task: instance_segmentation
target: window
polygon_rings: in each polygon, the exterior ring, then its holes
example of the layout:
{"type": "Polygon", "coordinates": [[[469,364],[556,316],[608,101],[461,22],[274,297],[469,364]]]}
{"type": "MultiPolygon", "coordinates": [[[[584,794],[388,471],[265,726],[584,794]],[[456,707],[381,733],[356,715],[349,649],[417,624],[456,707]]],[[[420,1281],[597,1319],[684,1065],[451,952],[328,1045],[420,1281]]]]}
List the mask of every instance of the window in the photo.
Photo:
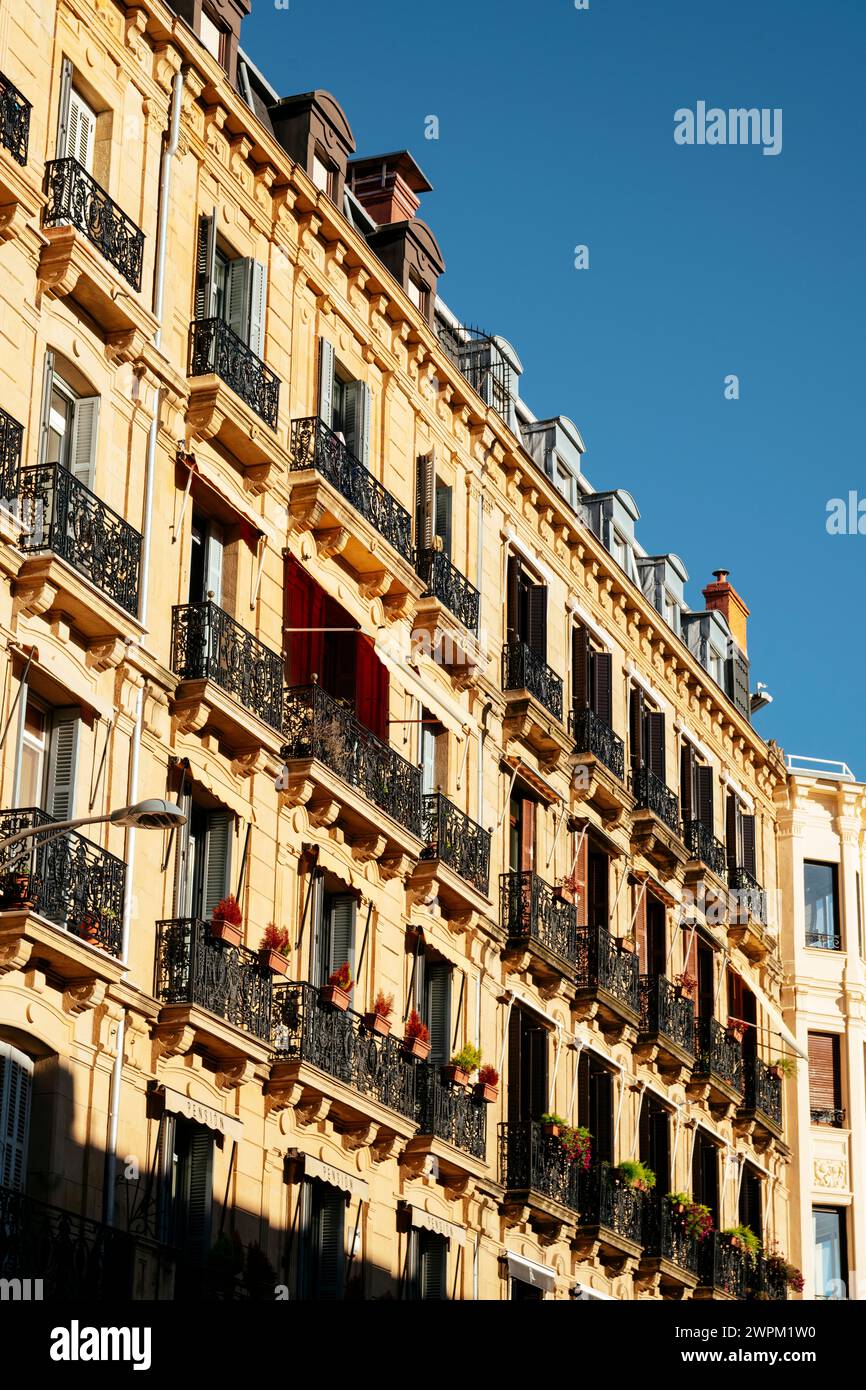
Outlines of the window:
{"type": "Polygon", "coordinates": [[[73,158],[89,173],[93,173],[93,163],[97,121],[96,112],[80,91],[72,86],[73,69],[70,61],[64,58],[61,76],[56,155],[58,159],[73,158]]]}
{"type": "Polygon", "coordinates": [[[224,63],[225,33],[203,9],[200,18],[200,25],[199,36],[203,45],[212,56],[220,63],[224,63]]]}
{"type": "Polygon", "coordinates": [[[666,912],[664,904],[652,893],[635,881],[634,891],[639,902],[634,927],[640,969],[640,973],[655,977],[665,974],[666,960],[666,912]]]}
{"type": "Polygon", "coordinates": [[[333,198],[335,184],[336,172],[332,166],[324,160],[316,149],[313,154],[310,176],[314,185],[327,195],[333,198]]]}
{"type": "Polygon", "coordinates": [[[96,396],[81,396],[69,385],[56,369],[54,353],[48,352],[46,356],[44,368],[42,414],[39,459],[40,464],[58,464],[67,469],[85,486],[92,489],[94,480],[100,397],[96,396]]]}
{"type": "Polygon", "coordinates": [[[659,1192],[666,1192],[670,1190],[670,1112],[648,1092],[644,1094],[640,1113],[639,1132],[639,1147],[640,1161],[646,1164],[656,1175],[656,1187],[659,1192]]]}
{"type": "Polygon", "coordinates": [[[738,797],[730,792],[727,797],[726,816],[726,844],[729,870],[733,873],[739,869],[744,869],[755,881],[757,876],[756,853],[756,823],[754,814],[746,813],[738,797]]]}
{"type": "Polygon", "coordinates": [[[446,1300],[448,1296],[447,1291],[447,1266],[448,1244],[446,1237],[427,1230],[413,1230],[410,1237],[413,1249],[414,1280],[413,1278],[414,1297],[421,1300],[446,1300]]]}
{"type": "Polygon", "coordinates": [[[848,1269],[846,1244],[845,1211],[838,1208],[813,1208],[815,1283],[815,1300],[842,1299],[847,1298],[848,1269]]]}
{"type": "Polygon", "coordinates": [[[31,699],[27,699],[21,740],[18,805],[24,807],[36,807],[41,805],[44,785],[49,723],[47,713],[31,699]]]}
{"type": "Polygon", "coordinates": [[[215,208],[211,215],[200,216],[197,243],[194,312],[196,320],[220,318],[260,360],[265,357],[265,325],[267,294],[267,267],[253,258],[233,256],[218,246],[217,212],[215,208]]]}
{"type": "Polygon", "coordinates": [[[680,617],[681,607],[679,603],[668,590],[664,590],[663,599],[663,615],[665,619],[676,633],[679,634],[680,626],[680,617]]]}
{"type": "Polygon", "coordinates": [[[431,1047],[429,1062],[440,1066],[446,1064],[452,1055],[451,1012],[453,969],[449,964],[438,959],[421,955],[417,961],[416,997],[420,1002],[419,1012],[429,1030],[431,1047]]]}
{"type": "Polygon", "coordinates": [[[578,1058],[577,1123],[589,1129],[592,1139],[592,1154],[594,1162],[613,1162],[614,1087],[612,1073],[592,1054],[584,1050],[578,1058]]]}
{"type": "Polygon", "coordinates": [[[749,1226],[759,1239],[763,1239],[763,1184],[760,1172],[746,1164],[743,1172],[740,1190],[738,1219],[741,1224],[749,1226]]]}
{"type": "Polygon", "coordinates": [[[452,548],[452,488],[437,477],[435,485],[435,510],[434,514],[435,536],[441,544],[441,548],[445,555],[450,557],[452,548]]]}
{"type": "Polygon", "coordinates": [[[557,489],[573,508],[575,504],[577,489],[575,474],[557,459],[555,469],[554,479],[557,489]]]}
{"type": "Polygon", "coordinates": [[[719,1226],[719,1148],[712,1143],[704,1131],[699,1128],[693,1150],[692,1161],[692,1193],[694,1201],[709,1206],[715,1226],[719,1226]]]}
{"type": "Polygon", "coordinates": [[[507,559],[506,639],[509,644],[522,642],[541,662],[546,662],[547,652],[547,589],[523,564],[519,556],[511,552],[507,559]]]}
{"type": "Polygon", "coordinates": [[[806,939],[806,946],[832,950],[841,950],[842,946],[839,919],[838,894],[838,865],[805,860],[804,865],[804,884],[806,939]]]}
{"type": "Polygon", "coordinates": [[[299,1296],[306,1299],[324,1301],[342,1300],[345,1296],[346,1270],[345,1233],[346,1219],[346,1193],[315,1180],[305,1182],[301,1194],[301,1217],[303,1234],[301,1244],[299,1296]]]}
{"type": "Polygon", "coordinates": [[[336,360],[334,349],[323,337],[319,342],[319,416],[324,423],[342,438],[348,449],[365,467],[369,467],[370,451],[371,395],[367,383],[352,378],[350,373],[336,360]]]}
{"type": "Polygon", "coordinates": [[[30,1110],[34,1067],[31,1058],[0,1039],[0,1187],[23,1193],[26,1184],[28,1146],[30,1127],[30,1110]]]}
{"type": "Polygon", "coordinates": [[[230,876],[234,816],[227,810],[206,808],[192,800],[189,794],[181,794],[181,806],[187,816],[187,824],[179,831],[175,895],[175,916],[208,920],[219,902],[232,891],[230,876]]]}
{"type": "Polygon", "coordinates": [[[612,656],[595,643],[587,630],[579,625],[572,628],[572,695],[575,718],[580,710],[589,709],[608,726],[612,727],[612,656]]]}
{"type": "Polygon", "coordinates": [[[548,1031],[530,1012],[514,1005],[509,1018],[507,1111],[509,1124],[522,1124],[538,1120],[548,1109],[548,1031]]]}
{"type": "Polygon", "coordinates": [[[407,284],[407,294],[412,303],[416,306],[423,315],[427,314],[429,292],[426,286],[424,286],[410,274],[407,284]]]}
{"type": "Polygon", "coordinates": [[[422,709],[421,713],[420,740],[420,757],[422,788],[422,794],[427,795],[445,787],[447,782],[447,734],[440,722],[434,718],[428,710],[422,709]]]}
{"type": "Polygon", "coordinates": [[[348,963],[354,979],[357,900],[353,895],[330,885],[322,875],[316,879],[317,900],[314,904],[316,927],[313,949],[315,984],[324,985],[332,974],[348,963]]]}
{"type": "Polygon", "coordinates": [[[712,767],[707,764],[688,741],[682,740],[681,756],[680,797],[682,818],[685,823],[698,822],[712,834],[714,829],[714,777],[712,767]]]}
{"type": "Polygon", "coordinates": [[[192,517],[189,603],[199,603],[209,599],[219,606],[222,600],[222,584],[224,540],[222,527],[195,510],[192,517]]]}
{"type": "Polygon", "coordinates": [[[808,1040],[810,1111],[812,1124],[840,1127],[844,1121],[841,1093],[840,1040],[838,1034],[816,1033],[809,1032],[808,1040]]]}
{"type": "Polygon", "coordinates": [[[530,1284],[523,1280],[512,1277],[510,1281],[510,1301],[544,1301],[544,1292],[542,1288],[530,1284]]]}
{"type": "Polygon", "coordinates": [[[632,766],[635,771],[645,768],[664,783],[666,777],[665,764],[665,716],[654,707],[641,687],[633,686],[630,697],[630,737],[632,766]]]}
{"type": "Polygon", "coordinates": [[[211,1247],[214,1137],[211,1131],[180,1116],[165,1112],[160,1123],[160,1162],[161,1174],[160,1221],[161,1239],[181,1250],[195,1262],[203,1261],[211,1247]]]}
{"type": "Polygon", "coordinates": [[[522,796],[519,791],[512,795],[509,806],[509,863],[511,872],[535,871],[536,845],[535,825],[536,813],[536,803],[532,799],[522,796]]]}
{"type": "Polygon", "coordinates": [[[609,922],[609,896],[610,862],[608,854],[589,841],[586,859],[586,881],[585,890],[578,900],[578,920],[582,925],[601,926],[607,930],[609,922]]]}
{"type": "Polygon", "coordinates": [[[22,807],[39,807],[55,820],[72,819],[75,813],[75,795],[78,765],[81,713],[79,707],[61,707],[49,710],[31,697],[27,700],[18,753],[19,762],[18,805],[22,807]]]}

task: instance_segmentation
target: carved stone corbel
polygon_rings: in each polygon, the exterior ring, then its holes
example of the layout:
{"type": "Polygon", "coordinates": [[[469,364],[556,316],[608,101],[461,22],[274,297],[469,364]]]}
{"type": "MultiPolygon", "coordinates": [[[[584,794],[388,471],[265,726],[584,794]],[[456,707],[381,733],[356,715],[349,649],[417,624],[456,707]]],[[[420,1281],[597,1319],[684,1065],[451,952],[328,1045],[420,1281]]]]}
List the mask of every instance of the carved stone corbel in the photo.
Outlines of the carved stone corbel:
{"type": "Polygon", "coordinates": [[[330,797],[320,797],[310,803],[308,807],[308,817],[310,824],[318,828],[327,828],[335,824],[338,819],[342,808],[340,802],[330,797]]]}
{"type": "Polygon", "coordinates": [[[359,576],[358,590],[362,598],[369,601],[384,596],[391,582],[391,575],[384,570],[364,574],[359,576]]]}
{"type": "Polygon", "coordinates": [[[331,558],[342,553],[351,537],[350,529],[339,526],[315,531],[314,536],[318,558],[323,559],[331,558]]]}
{"type": "Polygon", "coordinates": [[[236,1089],[255,1079],[255,1063],[245,1057],[235,1062],[225,1063],[215,1074],[215,1081],[219,1090],[226,1091],[236,1089]]]}
{"type": "Polygon", "coordinates": [[[195,1039],[195,1028],[189,1024],[179,1027],[173,1025],[156,1025],[153,1036],[155,1056],[155,1062],[187,1054],[192,1049],[195,1039]]]}
{"type": "Polygon", "coordinates": [[[417,861],[407,854],[400,852],[396,852],[379,858],[378,864],[380,877],[385,881],[389,881],[395,878],[399,878],[405,881],[413,872],[417,861]]]}
{"type": "Polygon", "coordinates": [[[295,1113],[299,1124],[306,1127],[328,1119],[332,1103],[331,1098],[319,1093],[313,1092],[305,1089],[300,1101],[295,1103],[295,1113]]]}
{"type": "Polygon", "coordinates": [[[293,808],[304,805],[309,801],[316,787],[315,781],[306,775],[289,773],[285,787],[279,793],[279,807],[293,808]]]}
{"type": "Polygon", "coordinates": [[[354,1152],[364,1147],[371,1146],[377,1137],[379,1126],[374,1123],[361,1123],[346,1128],[342,1131],[341,1142],[344,1149],[348,1152],[354,1152]]]}
{"type": "Polygon", "coordinates": [[[175,733],[181,735],[190,735],[199,733],[206,725],[210,716],[210,706],[202,700],[194,700],[180,706],[175,705],[172,718],[175,733]]]}
{"type": "Polygon", "coordinates": [[[388,1130],[380,1129],[375,1140],[370,1146],[371,1159],[378,1164],[393,1159],[399,1159],[405,1149],[407,1141],[401,1136],[388,1130]]]}
{"type": "Polygon", "coordinates": [[[8,933],[4,932],[0,939],[0,976],[14,971],[23,970],[30,958],[33,947],[31,942],[24,937],[22,929],[8,933]]]}
{"type": "Polygon", "coordinates": [[[304,1091],[301,1083],[295,1081],[286,1083],[268,1081],[264,1087],[266,1115],[277,1114],[287,1109],[296,1107],[304,1091]]]}
{"type": "Polygon", "coordinates": [[[383,835],[356,836],[352,841],[351,848],[352,855],[359,863],[363,864],[373,861],[378,860],[384,850],[388,839],[383,835]]]}
{"type": "Polygon", "coordinates": [[[73,1016],[77,1016],[99,1006],[103,1003],[106,992],[106,982],[95,977],[91,977],[68,982],[63,994],[62,1001],[64,1012],[73,1016]]]}
{"type": "Polygon", "coordinates": [[[91,669],[99,673],[116,668],[124,658],[126,651],[126,644],[120,637],[104,641],[95,641],[88,645],[86,653],[86,665],[91,669]]]}

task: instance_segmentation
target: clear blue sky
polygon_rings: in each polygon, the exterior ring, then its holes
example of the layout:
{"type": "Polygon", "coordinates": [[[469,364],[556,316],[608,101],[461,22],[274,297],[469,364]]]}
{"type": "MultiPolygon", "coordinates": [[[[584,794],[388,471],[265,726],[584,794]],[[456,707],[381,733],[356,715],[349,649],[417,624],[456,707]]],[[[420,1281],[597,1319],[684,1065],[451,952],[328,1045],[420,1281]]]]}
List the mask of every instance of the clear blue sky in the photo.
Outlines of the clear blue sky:
{"type": "Polygon", "coordinates": [[[775,703],[756,717],[756,727],[790,751],[844,759],[866,779],[866,662],[862,638],[866,536],[828,536],[826,502],[853,489],[864,499],[864,371],[866,185],[864,181],[866,34],[865,0],[590,0],[589,11],[577,11],[572,0],[478,0],[409,6],[396,0],[291,0],[288,11],[254,0],[242,43],[281,94],[324,86],[342,102],[362,155],[409,147],[434,186],[420,212],[436,232],[448,266],[439,290],[458,315],[512,341],[525,365],[522,394],[539,417],[563,413],[575,419],[587,444],[586,471],[596,488],[626,487],[641,508],[638,537],[649,552],[676,551],[689,571],[688,601],[695,608],[713,569],[724,566],[752,609],[749,643],[753,679],[767,682],[775,703]],[[758,147],[680,147],[673,141],[674,111],[701,101],[721,107],[783,108],[783,151],[771,158],[758,147]],[[729,372],[740,378],[740,400],[725,401],[722,383],[729,372]],[[590,270],[572,268],[577,243],[589,246],[590,270]],[[425,116],[439,117],[439,141],[425,139],[425,116]]]}

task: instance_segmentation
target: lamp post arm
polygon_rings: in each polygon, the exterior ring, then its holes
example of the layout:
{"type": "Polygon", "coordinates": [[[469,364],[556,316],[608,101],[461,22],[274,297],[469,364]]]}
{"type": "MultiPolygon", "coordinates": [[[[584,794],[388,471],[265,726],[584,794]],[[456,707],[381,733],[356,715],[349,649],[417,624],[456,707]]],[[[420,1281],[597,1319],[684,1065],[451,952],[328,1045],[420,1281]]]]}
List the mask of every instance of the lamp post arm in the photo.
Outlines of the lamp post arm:
{"type": "Polygon", "coordinates": [[[50,834],[52,839],[61,833],[87,825],[105,823],[111,820],[111,815],[104,815],[96,817],[89,816],[58,822],[48,822],[42,826],[28,827],[16,832],[0,841],[0,854],[11,845],[26,839],[30,839],[42,834],[50,834]]]}

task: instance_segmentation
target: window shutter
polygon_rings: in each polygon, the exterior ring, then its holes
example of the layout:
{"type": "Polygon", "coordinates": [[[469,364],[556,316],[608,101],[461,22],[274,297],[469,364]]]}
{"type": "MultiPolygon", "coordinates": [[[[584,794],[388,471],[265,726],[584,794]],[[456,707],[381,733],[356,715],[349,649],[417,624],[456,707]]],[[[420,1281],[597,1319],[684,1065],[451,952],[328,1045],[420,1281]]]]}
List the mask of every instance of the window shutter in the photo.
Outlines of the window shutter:
{"type": "Polygon", "coordinates": [[[436,1065],[445,1065],[451,1056],[451,1041],[450,1037],[451,1015],[452,968],[444,963],[427,963],[426,976],[426,1017],[425,1021],[430,1033],[431,1048],[430,1061],[436,1065]]]}
{"type": "Polygon", "coordinates": [[[218,903],[230,892],[229,880],[231,851],[231,831],[234,818],[231,813],[219,811],[208,814],[205,841],[205,860],[203,880],[204,885],[202,911],[203,917],[209,920],[218,903]]]}
{"type": "Polygon", "coordinates": [[[265,337],[267,290],[267,267],[255,260],[251,260],[250,266],[249,311],[248,342],[251,351],[263,361],[265,357],[265,337]]]}
{"type": "Polygon", "coordinates": [[[590,1088],[591,1084],[590,1071],[590,1059],[586,1050],[582,1049],[577,1060],[578,1075],[577,1080],[577,1124],[591,1129],[590,1120],[590,1088]]]}
{"type": "Polygon", "coordinates": [[[222,529],[214,523],[208,523],[205,541],[206,552],[205,559],[205,596],[212,594],[212,601],[219,606],[222,600],[222,579],[224,546],[222,529]]]}
{"type": "Polygon", "coordinates": [[[609,652],[594,651],[592,655],[592,696],[594,713],[610,727],[612,727],[612,658],[609,652]]]}
{"type": "Polygon", "coordinates": [[[191,1125],[186,1158],[186,1206],[184,1217],[185,1245],[190,1252],[203,1255],[210,1249],[212,1212],[214,1139],[210,1131],[199,1125],[191,1125]]]}
{"type": "Polygon", "coordinates": [[[76,707],[64,707],[54,711],[52,717],[45,810],[55,821],[73,819],[75,807],[75,787],[77,771],[80,728],[80,709],[76,707]]]}
{"type": "Polygon", "coordinates": [[[740,816],[740,823],[742,839],[742,866],[753,878],[757,878],[756,849],[756,817],[750,814],[740,816]]]}
{"type": "Polygon", "coordinates": [[[443,552],[450,557],[452,542],[452,491],[450,487],[437,483],[435,489],[435,534],[441,539],[443,552]]]}
{"type": "Polygon", "coordinates": [[[760,1238],[763,1233],[762,1194],[762,1183],[758,1174],[747,1167],[744,1172],[740,1191],[740,1196],[738,1218],[741,1224],[748,1225],[760,1238]]]}
{"type": "Polygon", "coordinates": [[[322,872],[314,869],[309,911],[312,928],[311,958],[312,982],[319,986],[324,985],[330,973],[330,910],[327,896],[324,891],[322,872]]]}
{"type": "Polygon", "coordinates": [[[41,467],[44,463],[46,458],[50,423],[50,413],[53,389],[54,371],[54,354],[48,350],[45,355],[43,370],[42,403],[40,421],[40,434],[38,454],[38,462],[41,467]]]}
{"type": "Polygon", "coordinates": [[[320,1190],[316,1193],[315,1244],[316,1276],[315,1297],[320,1300],[338,1300],[344,1297],[345,1223],[345,1196],[339,1191],[319,1184],[320,1190]]]}
{"type": "Polygon", "coordinates": [[[67,58],[63,58],[61,70],[58,121],[55,158],[62,159],[67,153],[67,144],[69,124],[72,83],[72,62],[67,58]]]}
{"type": "Polygon", "coordinates": [[[70,94],[68,124],[66,138],[66,155],[75,158],[88,172],[92,174],[93,156],[96,128],[96,114],[79,93],[73,88],[70,94]]]}
{"type": "Polygon", "coordinates": [[[665,717],[663,713],[655,712],[648,712],[646,719],[647,741],[648,746],[647,759],[647,766],[663,783],[665,780],[665,717]]]}
{"type": "Polygon", "coordinates": [[[646,892],[643,884],[636,881],[634,885],[634,909],[635,913],[634,928],[640,974],[647,974],[649,969],[647,943],[647,913],[646,892]]]}
{"type": "Polygon", "coordinates": [[[645,766],[646,754],[644,743],[643,697],[641,689],[633,687],[630,693],[629,711],[630,733],[630,749],[633,768],[637,769],[645,766]]]}
{"type": "Polygon", "coordinates": [[[522,1093],[523,1085],[523,1046],[522,1013],[518,1006],[513,1006],[509,1015],[507,1099],[508,1123],[513,1124],[519,1123],[529,1118],[525,1111],[522,1093]]]}
{"type": "Polygon", "coordinates": [[[708,831],[713,832],[714,826],[713,785],[714,775],[712,767],[705,765],[697,765],[697,805],[698,814],[697,818],[708,831]]]}
{"type": "Polygon", "coordinates": [[[694,771],[694,753],[691,745],[684,740],[681,745],[680,764],[680,792],[681,814],[684,821],[688,822],[694,820],[694,800],[693,793],[694,771]]]}
{"type": "Polygon", "coordinates": [[[175,1198],[176,1116],[165,1110],[160,1117],[157,1138],[156,1234],[159,1240],[166,1244],[173,1244],[178,1236],[175,1227],[178,1214],[175,1209],[175,1198]]]}
{"type": "Polygon", "coordinates": [[[749,662],[738,650],[734,650],[733,654],[725,659],[725,684],[726,692],[739,712],[749,719],[751,714],[751,706],[749,673],[750,669],[749,662]]]}
{"type": "Polygon", "coordinates": [[[519,590],[520,562],[518,556],[513,553],[509,553],[507,559],[507,582],[506,641],[510,643],[517,641],[519,634],[519,590]]]}
{"type": "Polygon", "coordinates": [[[335,361],[334,347],[324,338],[319,338],[318,384],[318,416],[328,427],[332,427],[333,421],[333,408],[335,361]]]}
{"type": "MultiPolygon", "coordinates": [[[[422,724],[421,731],[421,759],[420,757],[422,789],[422,794],[432,794],[436,788],[436,737],[431,726],[422,724]]],[[[422,718],[430,719],[429,711],[422,711],[422,718]]]]}
{"type": "Polygon", "coordinates": [[[738,806],[737,799],[734,794],[728,793],[726,800],[726,839],[727,861],[729,870],[732,874],[738,866],[739,856],[738,817],[738,806]]]}
{"type": "Polygon", "coordinates": [[[527,636],[527,644],[535,656],[542,661],[546,661],[547,653],[547,588],[542,585],[532,585],[529,589],[529,628],[527,636]]]}
{"type": "Polygon", "coordinates": [[[228,262],[226,270],[225,317],[227,324],[244,343],[248,342],[250,322],[252,260],[246,258],[237,258],[228,262]]]}
{"type": "Polygon", "coordinates": [[[591,1072],[590,1084],[591,1088],[590,1131],[592,1138],[592,1155],[595,1162],[613,1162],[613,1078],[611,1073],[603,1067],[599,1067],[591,1072]]]}
{"type": "Polygon", "coordinates": [[[98,396],[75,399],[70,454],[70,470],[77,480],[90,489],[93,488],[95,473],[96,453],[100,400],[98,396]]]}
{"type": "Polygon", "coordinates": [[[521,856],[520,865],[521,871],[533,871],[535,867],[535,830],[536,810],[535,803],[527,798],[522,798],[520,825],[521,835],[520,852],[521,856]]]}
{"type": "Polygon", "coordinates": [[[33,1072],[33,1063],[29,1056],[0,1040],[0,1186],[23,1193],[26,1183],[27,1159],[33,1072]]]}
{"type": "Polygon", "coordinates": [[[537,1120],[548,1108],[548,1033],[546,1029],[536,1024],[530,1024],[528,1029],[529,1075],[528,1097],[529,1101],[530,1118],[537,1120]]]}
{"type": "Polygon", "coordinates": [[[572,629],[572,697],[574,710],[581,710],[589,707],[591,695],[590,648],[587,630],[575,625],[572,629]]]}
{"type": "Polygon", "coordinates": [[[810,1033],[808,1038],[809,1080],[810,1106],[811,1110],[834,1110],[841,1109],[841,1094],[839,1056],[839,1038],[837,1034],[810,1033]]]}
{"type": "Polygon", "coordinates": [[[195,297],[194,313],[197,320],[211,318],[213,313],[213,299],[215,276],[217,215],[215,208],[211,216],[199,216],[196,261],[195,297]]]}
{"type": "Polygon", "coordinates": [[[416,464],[417,473],[416,496],[416,543],[422,550],[431,550],[434,531],[433,499],[435,456],[432,450],[426,454],[418,456],[416,464]]]}
{"type": "Polygon", "coordinates": [[[371,399],[370,390],[365,381],[355,381],[347,384],[345,391],[344,432],[347,446],[364,467],[369,467],[370,449],[370,413],[371,399]]]}
{"type": "Polygon", "coordinates": [[[330,895],[328,901],[329,925],[328,929],[329,943],[329,975],[346,963],[350,965],[354,974],[354,952],[356,905],[356,899],[350,894],[330,895]]]}
{"type": "Polygon", "coordinates": [[[699,1200],[709,1207],[715,1224],[718,1225],[719,1217],[718,1149],[712,1143],[705,1141],[700,1145],[700,1176],[701,1196],[699,1200]]]}
{"type": "Polygon", "coordinates": [[[419,1297],[423,1300],[445,1300],[447,1296],[447,1241],[444,1237],[426,1230],[418,1231],[418,1246],[419,1252],[418,1277],[419,1297]]]}

